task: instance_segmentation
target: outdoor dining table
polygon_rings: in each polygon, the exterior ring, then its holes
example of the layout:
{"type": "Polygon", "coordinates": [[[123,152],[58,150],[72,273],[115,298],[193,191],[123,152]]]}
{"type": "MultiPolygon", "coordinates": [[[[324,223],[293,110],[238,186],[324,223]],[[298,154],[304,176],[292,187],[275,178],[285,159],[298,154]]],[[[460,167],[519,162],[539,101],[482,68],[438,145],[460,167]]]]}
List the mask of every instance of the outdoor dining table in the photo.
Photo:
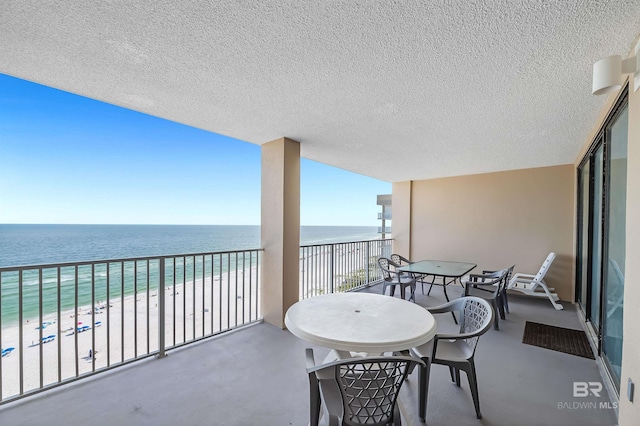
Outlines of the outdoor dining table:
{"type": "Polygon", "coordinates": [[[340,358],[349,358],[355,353],[365,353],[371,355],[377,355],[387,352],[403,351],[430,341],[436,333],[436,320],[424,307],[398,298],[369,293],[349,292],[323,295],[301,300],[290,307],[285,316],[285,325],[290,332],[301,339],[313,344],[333,349],[340,358]]]}
{"type": "MultiPolygon", "coordinates": [[[[446,289],[448,285],[454,283],[477,266],[477,264],[464,262],[432,260],[423,260],[400,266],[398,269],[399,271],[416,275],[431,277],[431,281],[427,281],[431,286],[427,294],[430,294],[431,288],[434,284],[442,286],[445,298],[449,302],[449,298],[446,289]],[[439,278],[442,282],[435,282],[439,278]]],[[[452,313],[455,322],[457,323],[456,316],[452,313]]]]}
{"type": "MultiPolygon", "coordinates": [[[[413,347],[421,345],[431,340],[436,334],[436,320],[425,308],[405,300],[377,294],[353,292],[322,295],[301,300],[292,305],[287,311],[285,317],[285,325],[292,334],[312,344],[332,349],[324,362],[369,355],[374,356],[388,352],[405,351],[413,347]]],[[[310,407],[310,419],[319,417],[320,407],[313,397],[310,407]]],[[[407,418],[406,408],[399,397],[397,404],[402,417],[407,418]]],[[[331,380],[331,376],[322,376],[319,380],[331,380]]],[[[326,401],[322,405],[326,411],[326,401]]]]}
{"type": "Polygon", "coordinates": [[[446,286],[453,283],[468,273],[478,265],[473,263],[450,261],[428,260],[423,260],[400,266],[397,270],[416,275],[432,276],[432,281],[427,283],[443,286],[444,294],[447,301],[449,300],[446,290],[446,286]],[[436,278],[440,278],[442,282],[435,282],[436,278]]]}

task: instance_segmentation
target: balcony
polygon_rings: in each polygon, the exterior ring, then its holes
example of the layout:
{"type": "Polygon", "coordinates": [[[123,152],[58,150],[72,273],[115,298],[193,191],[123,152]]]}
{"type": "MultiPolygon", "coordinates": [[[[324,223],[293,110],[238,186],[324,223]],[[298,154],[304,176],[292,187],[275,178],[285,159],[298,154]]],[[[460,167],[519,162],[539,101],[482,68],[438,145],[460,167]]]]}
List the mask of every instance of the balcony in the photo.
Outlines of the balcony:
{"type": "MultiPolygon", "coordinates": [[[[607,332],[608,314],[597,304],[608,297],[608,252],[624,258],[626,287],[619,298],[628,309],[609,324],[625,332],[623,346],[601,344],[597,354],[615,363],[597,382],[610,373],[620,395],[620,425],[640,425],[640,405],[625,396],[640,382],[640,314],[630,307],[640,304],[640,262],[640,220],[640,172],[640,126],[640,93],[625,74],[620,89],[598,101],[589,94],[590,64],[607,55],[637,55],[638,16],[626,2],[479,2],[464,8],[457,2],[441,2],[425,7],[399,2],[373,8],[364,2],[329,2],[330,6],[289,8],[264,2],[236,4],[228,14],[229,2],[163,2],[161,7],[106,7],[102,3],[84,2],[81,7],[61,7],[62,2],[5,2],[1,72],[261,145],[263,156],[262,228],[274,233],[264,254],[273,251],[283,279],[262,281],[282,287],[261,294],[297,291],[295,230],[299,227],[299,147],[286,136],[303,141],[305,158],[393,182],[394,250],[418,258],[466,258],[486,267],[509,262],[523,271],[534,271],[550,250],[559,253],[556,270],[548,278],[563,300],[577,300],[607,332]],[[628,120],[618,123],[630,149],[610,150],[611,128],[627,105],[628,120]],[[292,247],[280,250],[285,236],[294,235],[292,247]],[[610,229],[617,238],[615,250],[606,242],[610,229]],[[474,81],[461,81],[459,75],[472,73],[474,81]],[[622,163],[625,175],[611,174],[622,163]],[[491,73],[496,64],[514,64],[491,73]],[[527,99],[513,109],[514,99],[527,99]],[[467,60],[451,60],[451,52],[467,60]]],[[[568,374],[581,359],[559,362],[554,356],[520,344],[521,330],[509,335],[508,324],[538,302],[523,300],[499,333],[492,332],[481,342],[479,356],[497,346],[493,368],[481,371],[481,394],[487,423],[547,423],[552,413],[556,424],[596,421],[600,411],[575,409],[558,412],[540,399],[559,391],[557,380],[540,381],[548,367],[567,381],[593,379],[592,373],[568,374]],[[502,376],[520,378],[518,387],[532,386],[529,393],[490,379],[504,372],[519,355],[536,368],[514,367],[502,376]]],[[[238,338],[248,350],[264,348],[268,360],[272,345],[254,346],[254,335],[269,334],[263,324],[201,344],[216,355],[214,343],[238,338]]],[[[252,384],[232,376],[243,393],[228,392],[245,405],[233,407],[232,422],[250,409],[252,384]]],[[[210,397],[196,401],[221,418],[224,414],[216,389],[194,385],[186,388],[210,397]]],[[[576,327],[574,312],[558,313],[539,303],[540,312],[530,316],[576,327]]],[[[196,348],[168,347],[169,357],[160,361],[142,360],[131,371],[143,370],[143,364],[163,365],[196,348]]],[[[259,411],[270,412],[277,398],[270,390],[262,390],[259,411]]],[[[184,172],[144,159],[171,179],[179,180],[184,172]]],[[[71,404],[42,406],[55,416],[61,408],[101,402],[69,399],[71,404]]],[[[139,417],[156,415],[159,404],[137,404],[139,417]]],[[[31,350],[41,352],[59,343],[61,337],[31,350]]],[[[101,410],[83,421],[108,421],[101,410]]],[[[437,424],[437,404],[431,403],[431,415],[437,424]]],[[[156,348],[140,348],[152,355],[156,348]]],[[[90,148],[99,159],[101,151],[90,148]]]]}
{"type": "MultiPolygon", "coordinates": [[[[166,357],[157,358],[149,356],[114,369],[3,405],[0,409],[1,424],[170,424],[303,425],[308,423],[308,385],[304,362],[304,348],[310,346],[286,331],[258,321],[210,338],[193,341],[186,345],[169,345],[166,357]]],[[[612,425],[616,423],[615,412],[605,390],[599,396],[573,397],[573,382],[601,382],[598,365],[592,360],[523,344],[522,336],[525,320],[578,329],[582,327],[576,311],[566,303],[564,311],[555,311],[547,301],[515,296],[510,299],[511,313],[500,324],[500,331],[491,330],[481,338],[476,355],[481,405],[485,424],[503,425],[508,424],[528,425],[551,424],[612,425]]],[[[427,416],[429,425],[477,425],[471,397],[463,376],[462,388],[454,387],[445,367],[433,366],[427,416]]],[[[402,405],[408,424],[417,424],[417,373],[414,372],[402,389],[402,405]]],[[[435,306],[445,301],[442,290],[435,287],[428,297],[418,289],[417,303],[423,306],[435,306]]],[[[456,330],[449,315],[437,317],[441,331],[456,330]]],[[[354,286],[359,291],[381,293],[380,284],[354,286]]],[[[459,297],[461,288],[457,286],[448,291],[452,297],[459,297]]],[[[325,348],[315,348],[318,358],[328,352],[325,348]]],[[[308,248],[300,251],[308,259],[308,248]]]]}

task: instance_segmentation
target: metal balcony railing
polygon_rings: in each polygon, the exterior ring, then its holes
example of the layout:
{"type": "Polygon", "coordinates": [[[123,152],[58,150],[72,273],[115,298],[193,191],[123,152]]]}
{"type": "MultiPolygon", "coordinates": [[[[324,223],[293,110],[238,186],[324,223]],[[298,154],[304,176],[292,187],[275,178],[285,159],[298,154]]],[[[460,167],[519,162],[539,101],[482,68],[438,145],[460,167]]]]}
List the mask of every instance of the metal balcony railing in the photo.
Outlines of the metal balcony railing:
{"type": "Polygon", "coordinates": [[[367,286],[382,279],[381,272],[377,264],[377,258],[381,256],[390,257],[392,239],[374,240],[315,245],[300,246],[300,299],[331,293],[353,290],[367,286]]]}
{"type": "Polygon", "coordinates": [[[0,404],[150,356],[163,357],[167,350],[261,320],[261,294],[260,277],[261,249],[206,253],[0,268],[0,345],[2,352],[0,359],[0,404]]]}
{"type": "MultiPolygon", "coordinates": [[[[262,249],[132,258],[0,268],[0,397],[2,404],[151,356],[163,357],[166,351],[261,320],[261,275],[262,249]]],[[[371,240],[317,245],[300,246],[300,298],[361,288],[382,279],[376,258],[391,255],[391,240],[371,240]]]]}

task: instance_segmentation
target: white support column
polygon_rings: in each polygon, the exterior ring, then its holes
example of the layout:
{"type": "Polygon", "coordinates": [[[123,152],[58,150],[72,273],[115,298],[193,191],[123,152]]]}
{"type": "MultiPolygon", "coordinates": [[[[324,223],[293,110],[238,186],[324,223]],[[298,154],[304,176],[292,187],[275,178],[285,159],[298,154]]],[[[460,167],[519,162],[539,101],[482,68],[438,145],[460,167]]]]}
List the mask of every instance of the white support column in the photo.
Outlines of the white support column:
{"type": "Polygon", "coordinates": [[[288,308],[299,299],[299,257],[300,235],[300,146],[298,142],[287,138],[281,138],[262,145],[261,225],[261,244],[264,251],[262,259],[262,311],[265,322],[284,329],[284,316],[288,308]]]}

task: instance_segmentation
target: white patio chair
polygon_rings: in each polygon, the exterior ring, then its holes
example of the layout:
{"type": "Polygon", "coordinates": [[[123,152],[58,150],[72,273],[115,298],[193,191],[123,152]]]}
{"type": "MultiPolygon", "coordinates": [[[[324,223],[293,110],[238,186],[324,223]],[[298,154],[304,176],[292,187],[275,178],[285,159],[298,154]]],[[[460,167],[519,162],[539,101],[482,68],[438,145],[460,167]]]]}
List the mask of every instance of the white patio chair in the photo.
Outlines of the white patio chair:
{"type": "Polygon", "coordinates": [[[555,292],[553,294],[554,288],[549,288],[544,281],[544,278],[551,264],[557,255],[553,252],[551,252],[544,261],[539,271],[534,275],[522,273],[516,273],[511,279],[507,288],[509,290],[513,290],[518,291],[526,295],[537,297],[547,297],[549,299],[556,310],[562,310],[563,306],[558,302],[559,298],[555,292]]]}

